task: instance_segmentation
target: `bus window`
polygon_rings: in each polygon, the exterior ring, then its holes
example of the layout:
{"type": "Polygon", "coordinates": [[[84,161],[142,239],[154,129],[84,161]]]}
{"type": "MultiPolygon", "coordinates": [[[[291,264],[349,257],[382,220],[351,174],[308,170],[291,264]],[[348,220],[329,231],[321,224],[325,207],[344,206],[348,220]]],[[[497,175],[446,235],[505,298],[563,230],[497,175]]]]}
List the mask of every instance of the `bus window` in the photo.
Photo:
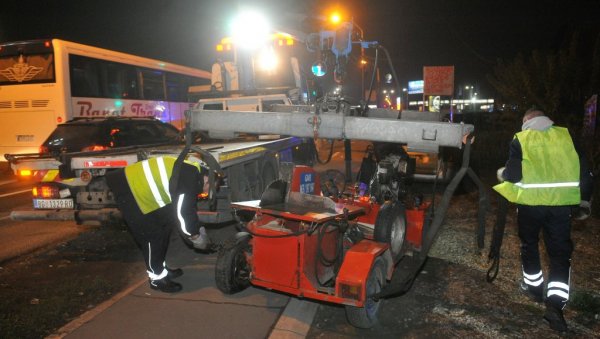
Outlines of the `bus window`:
{"type": "Polygon", "coordinates": [[[122,98],[133,99],[138,98],[137,87],[137,80],[135,68],[134,66],[115,63],[106,63],[106,97],[122,99],[122,98]]]}
{"type": "Polygon", "coordinates": [[[139,73],[141,73],[141,82],[143,86],[142,91],[143,99],[150,100],[165,100],[165,95],[163,79],[163,72],[157,71],[143,70],[139,73]]]}
{"type": "Polygon", "coordinates": [[[170,73],[166,73],[167,99],[168,101],[172,101],[185,102],[187,99],[187,93],[188,89],[186,84],[185,77],[181,75],[170,73]]]}
{"type": "Polygon", "coordinates": [[[77,55],[71,54],[69,57],[70,75],[71,85],[71,95],[81,97],[101,97],[99,73],[99,65],[98,60],[77,55]]]}
{"type": "Polygon", "coordinates": [[[54,59],[52,53],[40,54],[26,54],[26,51],[19,50],[14,52],[18,53],[10,55],[10,51],[3,51],[0,55],[0,85],[35,83],[41,83],[54,82],[54,59]]]}

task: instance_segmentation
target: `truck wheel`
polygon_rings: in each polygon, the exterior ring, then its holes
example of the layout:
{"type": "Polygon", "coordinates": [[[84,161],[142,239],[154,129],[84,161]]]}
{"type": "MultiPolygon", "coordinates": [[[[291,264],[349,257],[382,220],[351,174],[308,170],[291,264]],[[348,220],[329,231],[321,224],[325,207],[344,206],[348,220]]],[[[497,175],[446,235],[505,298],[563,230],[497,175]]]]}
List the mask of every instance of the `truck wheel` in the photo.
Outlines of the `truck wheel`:
{"type": "Polygon", "coordinates": [[[380,292],[385,284],[384,265],[383,259],[381,257],[377,257],[369,274],[366,284],[366,298],[364,307],[357,307],[346,305],[345,308],[347,318],[350,324],[356,327],[365,329],[373,327],[378,322],[378,315],[382,300],[381,299],[375,300],[368,296],[380,292]]]}
{"type": "Polygon", "coordinates": [[[216,284],[219,290],[226,294],[233,294],[241,291],[247,288],[250,284],[250,272],[246,257],[246,253],[251,252],[251,247],[249,242],[250,237],[239,239],[236,237],[227,240],[218,254],[215,269],[215,278],[216,284]]]}
{"type": "Polygon", "coordinates": [[[374,240],[378,242],[383,242],[389,244],[392,257],[394,261],[398,260],[402,250],[406,234],[406,218],[404,206],[399,202],[385,202],[379,211],[375,222],[374,231],[374,240]]]}

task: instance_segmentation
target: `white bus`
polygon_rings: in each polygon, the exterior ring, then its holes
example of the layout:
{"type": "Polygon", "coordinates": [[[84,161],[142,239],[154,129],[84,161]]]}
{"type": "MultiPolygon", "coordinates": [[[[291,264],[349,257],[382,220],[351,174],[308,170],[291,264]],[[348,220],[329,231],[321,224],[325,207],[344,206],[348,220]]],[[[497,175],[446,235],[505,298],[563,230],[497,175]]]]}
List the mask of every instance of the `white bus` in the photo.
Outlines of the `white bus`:
{"type": "Polygon", "coordinates": [[[95,117],[109,115],[134,116],[153,116],[180,129],[184,127],[184,111],[194,106],[188,100],[188,87],[210,84],[210,72],[172,64],[165,62],[56,39],[26,41],[0,44],[0,157],[0,161],[4,161],[4,154],[27,153],[37,153],[40,146],[57,125],[77,117],[95,117]]]}

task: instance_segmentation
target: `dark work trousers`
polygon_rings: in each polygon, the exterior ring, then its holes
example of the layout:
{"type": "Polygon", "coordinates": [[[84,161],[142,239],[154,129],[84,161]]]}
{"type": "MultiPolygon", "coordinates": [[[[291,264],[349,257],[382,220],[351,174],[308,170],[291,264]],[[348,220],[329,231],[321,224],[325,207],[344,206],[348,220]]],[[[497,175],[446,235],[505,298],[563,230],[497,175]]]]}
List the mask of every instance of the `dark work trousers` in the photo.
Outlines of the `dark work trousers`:
{"type": "Polygon", "coordinates": [[[173,227],[177,222],[172,204],[169,204],[159,209],[144,215],[139,208],[129,188],[124,170],[118,170],[106,175],[107,183],[114,195],[119,209],[130,230],[133,237],[143,254],[149,276],[151,279],[156,278],[163,273],[170,236],[173,227]]]}
{"type": "Polygon", "coordinates": [[[571,229],[571,206],[536,206],[518,205],[518,214],[519,236],[521,240],[521,256],[524,273],[533,274],[541,271],[541,267],[538,241],[540,230],[542,230],[546,250],[550,260],[550,269],[548,277],[548,285],[565,284],[567,288],[561,288],[561,295],[552,294],[548,291],[548,300],[559,307],[563,308],[568,299],[568,289],[570,274],[570,263],[573,246],[570,235],[571,229]]]}

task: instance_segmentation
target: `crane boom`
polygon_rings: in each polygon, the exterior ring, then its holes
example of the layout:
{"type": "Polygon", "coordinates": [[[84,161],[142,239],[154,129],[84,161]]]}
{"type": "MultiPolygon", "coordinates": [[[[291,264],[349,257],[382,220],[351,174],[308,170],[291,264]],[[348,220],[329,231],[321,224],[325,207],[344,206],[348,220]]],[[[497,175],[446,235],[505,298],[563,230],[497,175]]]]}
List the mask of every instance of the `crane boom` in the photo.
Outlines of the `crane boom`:
{"type": "Polygon", "coordinates": [[[211,136],[226,137],[234,137],[236,133],[269,134],[277,134],[301,137],[315,137],[331,139],[365,140],[370,141],[399,143],[406,144],[411,151],[438,152],[440,146],[461,148],[464,135],[474,132],[474,126],[469,124],[441,122],[437,121],[415,121],[398,119],[351,116],[338,113],[316,114],[312,112],[301,111],[291,112],[259,112],[235,111],[191,110],[189,114],[190,127],[192,131],[207,131],[211,136]]]}

